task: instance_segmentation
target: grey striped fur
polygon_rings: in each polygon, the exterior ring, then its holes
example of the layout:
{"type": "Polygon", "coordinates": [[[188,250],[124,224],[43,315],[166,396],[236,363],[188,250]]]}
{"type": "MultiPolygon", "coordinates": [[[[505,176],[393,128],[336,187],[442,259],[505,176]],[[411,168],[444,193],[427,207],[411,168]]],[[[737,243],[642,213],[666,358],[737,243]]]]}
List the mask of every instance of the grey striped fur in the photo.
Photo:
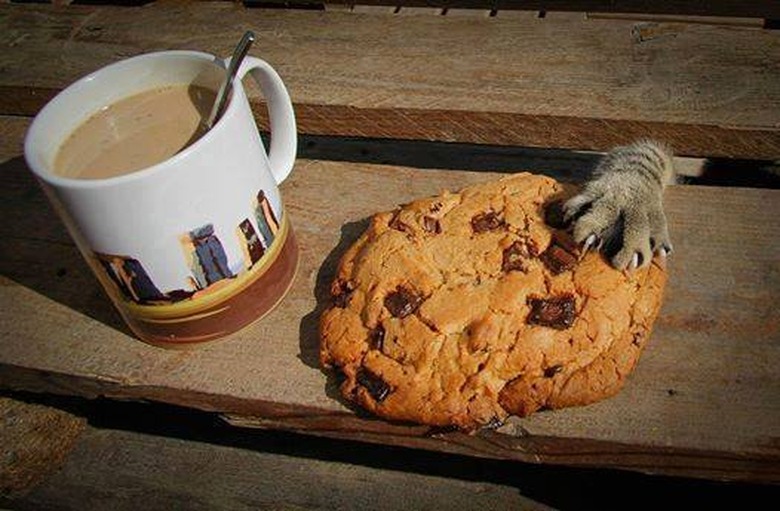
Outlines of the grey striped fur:
{"type": "Polygon", "coordinates": [[[573,232],[575,241],[582,244],[584,249],[603,249],[614,267],[621,269],[633,269],[649,264],[654,254],[665,258],[672,250],[662,203],[664,187],[675,180],[671,150],[663,143],[644,139],[626,146],[618,147],[605,155],[596,168],[592,178],[579,193],[564,204],[565,219],[573,221],[573,232]]]}

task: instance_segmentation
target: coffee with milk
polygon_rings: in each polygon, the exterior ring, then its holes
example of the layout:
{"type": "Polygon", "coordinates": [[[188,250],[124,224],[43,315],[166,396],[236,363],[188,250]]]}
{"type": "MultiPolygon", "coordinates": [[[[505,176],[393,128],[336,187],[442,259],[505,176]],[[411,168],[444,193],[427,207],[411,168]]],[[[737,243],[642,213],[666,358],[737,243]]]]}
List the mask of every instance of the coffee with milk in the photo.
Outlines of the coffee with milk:
{"type": "Polygon", "coordinates": [[[189,84],[181,84],[152,89],[125,98],[99,110],[74,130],[61,145],[56,156],[53,170],[59,176],[76,179],[104,179],[134,172],[164,161],[191,145],[207,131],[205,124],[215,100],[216,92],[208,88],[189,84]]]}

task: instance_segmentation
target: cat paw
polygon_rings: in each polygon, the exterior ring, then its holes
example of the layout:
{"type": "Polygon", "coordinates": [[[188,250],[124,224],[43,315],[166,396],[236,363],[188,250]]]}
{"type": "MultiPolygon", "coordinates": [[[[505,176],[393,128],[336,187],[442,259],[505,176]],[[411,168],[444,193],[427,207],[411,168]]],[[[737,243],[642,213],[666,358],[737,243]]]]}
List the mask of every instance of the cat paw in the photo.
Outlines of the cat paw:
{"type": "Polygon", "coordinates": [[[564,220],[573,224],[573,239],[582,245],[583,251],[601,250],[615,268],[622,270],[640,268],[650,263],[654,254],[666,258],[673,250],[668,231],[667,222],[662,203],[664,186],[673,176],[671,156],[663,146],[653,142],[643,141],[616,149],[605,156],[594,173],[594,178],[586,184],[580,193],[569,200],[563,206],[564,220]]]}

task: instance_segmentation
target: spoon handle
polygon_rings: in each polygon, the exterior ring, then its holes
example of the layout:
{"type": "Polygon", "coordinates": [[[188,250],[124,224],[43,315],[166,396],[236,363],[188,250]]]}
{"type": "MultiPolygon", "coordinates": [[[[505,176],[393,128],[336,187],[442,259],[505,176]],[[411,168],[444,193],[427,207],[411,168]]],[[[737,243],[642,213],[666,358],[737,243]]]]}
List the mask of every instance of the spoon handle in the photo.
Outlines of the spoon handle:
{"type": "Polygon", "coordinates": [[[255,38],[253,31],[246,31],[236,47],[230,61],[225,79],[222,83],[210,115],[206,124],[210,129],[222,114],[227,104],[228,98],[232,89],[233,81],[242,61],[247,54],[249,49],[255,38]]]}

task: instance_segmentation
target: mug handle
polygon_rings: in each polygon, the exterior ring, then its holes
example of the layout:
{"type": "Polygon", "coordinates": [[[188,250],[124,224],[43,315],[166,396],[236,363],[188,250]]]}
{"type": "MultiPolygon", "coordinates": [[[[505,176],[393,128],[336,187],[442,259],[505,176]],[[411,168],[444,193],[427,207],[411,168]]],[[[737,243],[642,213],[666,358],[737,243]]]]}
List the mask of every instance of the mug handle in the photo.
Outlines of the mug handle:
{"type": "Polygon", "coordinates": [[[287,90],[278,74],[266,61],[250,56],[246,56],[241,65],[237,74],[237,79],[242,79],[248,72],[259,86],[266,100],[270,123],[271,139],[268,157],[272,174],[277,184],[282,183],[292,170],[295,161],[297,149],[297,137],[295,117],[291,100],[287,90]]]}

